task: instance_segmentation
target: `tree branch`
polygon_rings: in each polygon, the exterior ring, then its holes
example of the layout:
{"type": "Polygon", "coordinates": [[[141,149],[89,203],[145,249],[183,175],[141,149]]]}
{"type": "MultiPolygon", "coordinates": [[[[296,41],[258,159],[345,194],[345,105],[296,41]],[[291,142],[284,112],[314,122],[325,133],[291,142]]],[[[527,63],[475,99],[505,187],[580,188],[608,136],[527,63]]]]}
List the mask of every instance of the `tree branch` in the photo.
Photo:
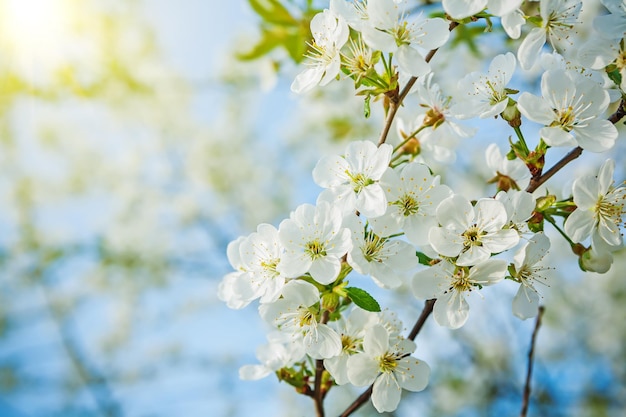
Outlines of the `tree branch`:
{"type": "MultiPolygon", "coordinates": [[[[404,99],[406,97],[417,80],[417,77],[411,77],[407,83],[396,97],[391,97],[389,107],[384,126],[379,138],[378,147],[385,143],[392,124],[395,118],[396,114],[404,99]]],[[[426,56],[425,61],[429,63],[439,48],[431,50],[426,56]]],[[[449,29],[451,31],[460,24],[457,22],[450,22],[449,29]]]]}
{"type": "Polygon", "coordinates": [[[534,350],[538,331],[541,325],[542,316],[545,310],[544,306],[539,306],[538,313],[534,329],[532,335],[531,340],[531,344],[528,355],[528,359],[527,372],[525,384],[523,393],[522,406],[520,414],[520,417],[526,417],[528,409],[531,387],[530,388],[533,364],[534,354],[534,350]]]}
{"type": "MultiPolygon", "coordinates": [[[[407,338],[410,340],[414,340],[421,330],[428,317],[432,312],[436,299],[427,300],[421,313],[413,328],[407,338]]],[[[372,394],[373,388],[373,383],[369,388],[360,395],[339,417],[348,417],[369,400],[372,394]]]]}
{"type": "MultiPolygon", "coordinates": [[[[323,373],[325,369],[324,364],[322,359],[316,359],[316,367],[314,385],[313,398],[315,405],[317,417],[324,417],[325,415],[323,404],[324,397],[324,393],[322,389],[322,383],[323,373]]],[[[328,322],[329,316],[329,310],[324,310],[321,317],[320,323],[324,324],[328,322]]]]}

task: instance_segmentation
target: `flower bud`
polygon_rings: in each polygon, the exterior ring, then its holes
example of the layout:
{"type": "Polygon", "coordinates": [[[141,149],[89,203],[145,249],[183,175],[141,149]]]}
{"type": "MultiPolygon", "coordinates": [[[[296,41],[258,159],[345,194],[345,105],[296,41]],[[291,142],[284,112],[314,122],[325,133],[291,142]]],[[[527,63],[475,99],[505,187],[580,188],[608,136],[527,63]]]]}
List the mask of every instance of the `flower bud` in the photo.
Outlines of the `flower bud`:
{"type": "Polygon", "coordinates": [[[590,248],[579,256],[579,265],[581,269],[585,271],[594,272],[602,274],[607,272],[610,268],[613,261],[613,255],[609,252],[597,252],[592,248],[590,248]]]}
{"type": "Polygon", "coordinates": [[[557,200],[555,195],[548,195],[540,197],[539,197],[536,202],[536,211],[541,212],[543,212],[549,209],[556,201],[557,200]]]}
{"type": "Polygon", "coordinates": [[[333,292],[332,293],[328,293],[324,294],[321,298],[321,305],[322,309],[331,312],[335,311],[337,307],[338,307],[340,302],[340,298],[338,294],[333,292]]]}

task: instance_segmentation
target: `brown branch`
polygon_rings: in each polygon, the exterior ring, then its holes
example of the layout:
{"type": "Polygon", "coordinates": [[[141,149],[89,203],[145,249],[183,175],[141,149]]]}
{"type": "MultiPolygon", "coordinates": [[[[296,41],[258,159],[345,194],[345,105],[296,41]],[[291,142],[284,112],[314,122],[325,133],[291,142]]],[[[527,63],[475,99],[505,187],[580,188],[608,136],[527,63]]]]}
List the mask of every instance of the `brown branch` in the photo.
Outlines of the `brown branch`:
{"type": "Polygon", "coordinates": [[[532,193],[539,187],[570,162],[577,158],[582,154],[583,150],[580,146],[571,151],[560,160],[552,167],[542,175],[536,178],[532,178],[526,190],[527,192],[532,193]]]}
{"type": "MultiPolygon", "coordinates": [[[[324,393],[322,389],[322,382],[323,374],[325,369],[324,364],[322,359],[318,359],[316,362],[316,367],[314,385],[314,390],[312,394],[312,397],[314,401],[317,415],[317,417],[324,417],[325,415],[323,404],[324,397],[325,397],[324,393]]],[[[321,317],[320,321],[321,325],[327,323],[329,319],[329,310],[324,310],[321,317]]]]}
{"type": "Polygon", "coordinates": [[[520,414],[520,417],[526,417],[528,409],[530,395],[531,389],[531,378],[533,365],[534,353],[535,344],[538,331],[541,325],[542,316],[545,310],[544,306],[540,306],[538,310],[538,314],[536,320],[534,329],[531,338],[531,344],[528,355],[528,362],[526,379],[523,393],[522,406],[520,414]]]}
{"type": "MultiPolygon", "coordinates": [[[[532,193],[566,165],[577,158],[582,154],[583,150],[581,147],[576,147],[566,155],[547,171],[541,175],[532,178],[526,190],[528,192],[532,193]]],[[[626,102],[623,98],[618,108],[607,120],[614,124],[616,124],[626,116],[626,102]]]]}
{"type": "MultiPolygon", "coordinates": [[[[385,143],[392,124],[395,118],[396,114],[404,99],[406,97],[417,80],[417,77],[411,77],[398,95],[394,97],[390,97],[389,104],[389,108],[386,117],[384,126],[379,138],[378,147],[385,143]]],[[[426,63],[430,62],[439,48],[431,50],[426,56],[425,59],[426,63]]],[[[457,22],[451,22],[449,25],[449,30],[451,31],[460,24],[457,22]]]]}
{"type": "MultiPolygon", "coordinates": [[[[434,304],[436,300],[432,298],[431,300],[427,300],[421,313],[412,330],[407,338],[410,340],[414,340],[417,335],[421,330],[429,315],[432,313],[434,304]]],[[[339,417],[348,417],[369,400],[372,394],[373,388],[373,383],[369,388],[360,395],[339,417]]]]}

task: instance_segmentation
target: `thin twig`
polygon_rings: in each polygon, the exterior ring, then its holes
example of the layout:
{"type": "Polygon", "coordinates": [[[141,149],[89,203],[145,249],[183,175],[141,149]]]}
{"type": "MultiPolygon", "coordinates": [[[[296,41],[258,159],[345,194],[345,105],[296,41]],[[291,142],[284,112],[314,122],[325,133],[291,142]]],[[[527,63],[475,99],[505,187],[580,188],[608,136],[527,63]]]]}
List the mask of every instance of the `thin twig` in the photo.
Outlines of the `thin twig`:
{"type": "Polygon", "coordinates": [[[530,193],[534,192],[536,189],[544,183],[565,166],[572,161],[577,158],[582,154],[583,150],[581,147],[577,147],[571,151],[560,160],[552,167],[542,175],[536,178],[531,179],[526,191],[530,193]]]}
{"type": "MultiPolygon", "coordinates": [[[[411,77],[409,80],[397,96],[390,98],[389,107],[383,128],[379,138],[378,145],[379,146],[386,142],[387,137],[396,114],[404,99],[406,97],[417,80],[417,77],[411,77]]],[[[432,50],[426,55],[425,60],[427,63],[431,61],[438,49],[438,48],[432,50]]],[[[448,29],[451,31],[460,24],[457,22],[451,22],[448,29]]]]}
{"type": "Polygon", "coordinates": [[[528,355],[528,362],[526,379],[523,393],[522,406],[520,414],[520,417],[526,417],[528,409],[530,395],[531,389],[531,379],[533,364],[534,354],[534,350],[536,342],[537,333],[541,325],[542,316],[545,310],[544,306],[539,306],[538,313],[535,324],[531,339],[531,344],[528,355]]]}
{"type": "MultiPolygon", "coordinates": [[[[323,404],[324,397],[324,393],[322,389],[322,379],[325,368],[322,358],[316,361],[316,367],[314,385],[313,398],[315,405],[317,417],[324,417],[325,414],[323,404]]],[[[320,323],[324,324],[328,322],[329,316],[329,310],[324,310],[321,317],[320,323]]]]}
{"type": "MultiPolygon", "coordinates": [[[[432,313],[434,304],[436,300],[432,298],[431,300],[427,300],[421,313],[412,330],[407,338],[411,340],[414,340],[421,330],[429,315],[432,313]]],[[[373,383],[369,388],[360,395],[339,417],[348,417],[369,400],[372,394],[373,388],[373,383]]]]}

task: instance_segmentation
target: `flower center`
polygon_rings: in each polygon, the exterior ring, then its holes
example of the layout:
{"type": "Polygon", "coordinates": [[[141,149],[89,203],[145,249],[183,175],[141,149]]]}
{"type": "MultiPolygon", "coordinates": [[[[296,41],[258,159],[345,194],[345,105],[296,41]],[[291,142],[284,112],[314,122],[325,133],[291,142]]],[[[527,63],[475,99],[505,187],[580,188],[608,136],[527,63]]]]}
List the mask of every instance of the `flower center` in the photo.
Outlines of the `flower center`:
{"type": "Polygon", "coordinates": [[[266,272],[273,276],[279,275],[276,269],[280,259],[271,259],[266,261],[262,261],[260,265],[264,270],[266,272]]]}
{"type": "Polygon", "coordinates": [[[376,261],[380,263],[384,261],[383,257],[380,254],[384,246],[386,239],[380,237],[370,231],[368,231],[365,237],[365,243],[362,248],[363,255],[368,262],[376,261]]]}
{"type": "Polygon", "coordinates": [[[342,334],[341,337],[342,347],[342,351],[346,354],[350,355],[353,354],[357,352],[357,339],[354,338],[348,335],[342,334]]]}
{"type": "Polygon", "coordinates": [[[314,316],[310,310],[306,308],[300,308],[299,310],[298,323],[300,327],[302,327],[310,325],[315,322],[315,320],[314,316]]]}
{"type": "Polygon", "coordinates": [[[364,188],[375,183],[373,180],[367,177],[362,173],[353,174],[346,170],[345,172],[350,179],[355,193],[359,194],[362,190],[364,188]]]}
{"type": "Polygon", "coordinates": [[[469,278],[469,274],[465,268],[460,268],[454,275],[449,290],[455,290],[459,292],[467,291],[471,291],[473,285],[469,278]]]}
{"type": "Polygon", "coordinates": [[[554,121],[551,125],[551,127],[559,126],[568,132],[571,131],[576,120],[576,115],[572,106],[568,106],[566,109],[554,110],[557,116],[557,120],[554,121]]]}
{"type": "Polygon", "coordinates": [[[397,366],[397,360],[396,356],[388,352],[378,358],[379,364],[379,368],[380,372],[387,373],[392,372],[397,366]]]}
{"type": "Polygon", "coordinates": [[[463,244],[466,249],[472,246],[482,246],[481,237],[487,233],[480,230],[477,225],[473,225],[462,234],[464,240],[463,244]]]}
{"type": "Polygon", "coordinates": [[[407,27],[409,22],[405,21],[400,25],[396,26],[392,34],[396,41],[397,46],[408,45],[411,43],[412,37],[412,33],[411,29],[407,27]]]}
{"type": "Polygon", "coordinates": [[[419,209],[419,203],[412,195],[407,193],[403,195],[400,199],[392,203],[400,208],[400,212],[406,217],[417,213],[419,209]]]}
{"type": "Polygon", "coordinates": [[[305,253],[309,255],[313,260],[317,259],[326,255],[325,245],[317,239],[306,243],[305,248],[305,253]]]}
{"type": "Polygon", "coordinates": [[[595,206],[595,216],[597,220],[603,219],[612,221],[614,223],[619,226],[621,222],[622,216],[625,212],[626,189],[619,188],[615,194],[615,198],[605,198],[608,196],[601,196],[595,206]],[[623,194],[620,202],[619,199],[619,194],[623,194]],[[620,193],[619,191],[624,191],[620,193]]]}

